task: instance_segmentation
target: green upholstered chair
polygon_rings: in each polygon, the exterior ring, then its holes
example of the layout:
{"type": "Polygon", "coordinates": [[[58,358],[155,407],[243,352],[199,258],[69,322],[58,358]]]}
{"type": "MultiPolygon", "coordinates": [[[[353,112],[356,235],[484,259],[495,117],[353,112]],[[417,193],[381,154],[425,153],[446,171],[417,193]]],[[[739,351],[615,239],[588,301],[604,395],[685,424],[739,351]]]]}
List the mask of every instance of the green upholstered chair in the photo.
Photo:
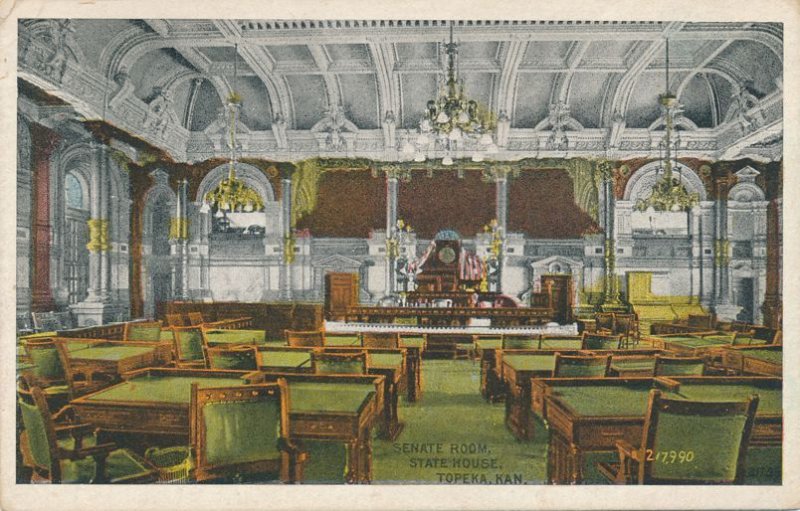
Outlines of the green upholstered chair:
{"type": "Polygon", "coordinates": [[[332,353],[319,351],[311,352],[311,357],[312,371],[317,374],[366,374],[368,371],[367,352],[347,353],[332,353]]]}
{"type": "Polygon", "coordinates": [[[605,349],[621,349],[623,342],[623,335],[607,335],[588,332],[583,332],[582,349],[596,350],[605,349]]]}
{"type": "Polygon", "coordinates": [[[25,342],[24,347],[30,361],[33,366],[31,371],[23,377],[24,383],[30,386],[37,386],[42,389],[48,401],[55,406],[60,406],[65,404],[74,397],[73,388],[68,381],[62,354],[58,348],[58,344],[53,338],[43,338],[41,339],[30,339],[25,342]]]}
{"type": "Polygon", "coordinates": [[[206,352],[209,368],[214,369],[249,370],[257,370],[257,359],[256,348],[253,346],[235,346],[233,347],[207,347],[206,352]]]}
{"type": "Polygon", "coordinates": [[[93,425],[76,423],[74,413],[70,407],[63,408],[52,417],[43,392],[37,387],[33,387],[29,396],[19,395],[18,404],[24,429],[20,438],[23,462],[32,468],[32,482],[48,481],[54,483],[129,483],[150,482],[155,479],[155,471],[149,464],[128,450],[118,449],[114,443],[97,444],[97,439],[92,433],[93,425]]]}
{"type": "Polygon", "coordinates": [[[145,322],[129,322],[125,324],[123,335],[123,340],[154,342],[159,342],[161,338],[161,331],[162,325],[161,321],[147,321],[145,322]]]}
{"type": "Polygon", "coordinates": [[[324,332],[319,330],[309,331],[299,331],[285,330],[284,333],[287,344],[294,347],[322,347],[324,344],[324,332]]]}
{"type": "Polygon", "coordinates": [[[656,355],[655,360],[655,367],[654,376],[690,376],[694,375],[701,376],[705,374],[706,366],[703,358],[687,357],[668,357],[660,355],[656,355]]]}
{"type": "Polygon", "coordinates": [[[400,337],[398,332],[391,333],[388,332],[384,333],[366,332],[361,335],[362,342],[362,346],[368,348],[398,348],[400,337]]]}
{"type": "Polygon", "coordinates": [[[502,335],[502,349],[539,349],[540,337],[537,335],[502,335]]]}
{"type": "Polygon", "coordinates": [[[174,349],[174,357],[176,366],[185,368],[200,367],[206,367],[207,364],[205,356],[208,345],[205,335],[201,327],[170,327],[173,333],[174,349]]]}
{"type": "Polygon", "coordinates": [[[568,356],[557,353],[555,355],[555,366],[553,372],[553,377],[581,378],[594,377],[607,377],[611,359],[611,355],[595,356],[568,356]]]}
{"type": "Polygon", "coordinates": [[[253,482],[271,479],[287,482],[302,481],[305,456],[290,440],[289,395],[285,380],[279,378],[277,383],[219,388],[198,388],[197,384],[192,384],[191,405],[191,433],[195,456],[195,476],[197,481],[253,482]]]}
{"type": "Polygon", "coordinates": [[[746,476],[745,463],[749,442],[759,398],[755,395],[745,401],[731,402],[711,402],[664,398],[661,391],[653,389],[650,393],[641,446],[635,446],[623,440],[617,441],[620,463],[601,463],[598,467],[601,473],[610,480],[621,484],[743,484],[746,476]]]}

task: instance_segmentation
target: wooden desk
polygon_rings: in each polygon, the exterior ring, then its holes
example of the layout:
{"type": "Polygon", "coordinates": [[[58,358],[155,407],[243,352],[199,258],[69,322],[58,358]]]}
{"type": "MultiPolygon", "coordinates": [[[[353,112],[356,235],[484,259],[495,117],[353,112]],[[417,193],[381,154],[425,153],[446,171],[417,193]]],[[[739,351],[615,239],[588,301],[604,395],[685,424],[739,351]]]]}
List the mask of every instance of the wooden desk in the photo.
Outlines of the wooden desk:
{"type": "Polygon", "coordinates": [[[521,440],[533,439],[534,425],[531,409],[531,380],[551,377],[555,366],[555,353],[570,355],[612,355],[612,363],[624,371],[639,371],[644,357],[648,357],[652,360],[651,375],[654,367],[654,356],[657,352],[650,350],[549,350],[496,350],[498,377],[504,384],[507,389],[505,400],[506,408],[506,425],[515,437],[521,440]]]}
{"type": "Polygon", "coordinates": [[[338,375],[324,376],[217,370],[149,369],[124,374],[125,381],[113,386],[73,400],[72,404],[80,420],[94,424],[99,428],[103,440],[110,438],[136,447],[148,438],[160,437],[162,442],[187,444],[190,440],[190,408],[191,384],[196,381],[202,387],[243,385],[250,383],[259,383],[285,377],[289,386],[290,398],[290,436],[296,440],[311,439],[344,442],[348,447],[349,469],[348,482],[368,482],[371,478],[371,427],[377,414],[376,407],[384,377],[338,375]]]}
{"type": "MultiPolygon", "coordinates": [[[[406,353],[404,349],[372,348],[331,347],[323,349],[327,352],[345,352],[366,351],[368,355],[369,374],[384,376],[384,383],[381,394],[382,398],[379,408],[382,419],[379,430],[379,437],[394,440],[401,433],[403,425],[399,420],[398,407],[398,397],[403,388],[403,382],[406,376],[406,353]]],[[[268,372],[312,374],[311,359],[311,353],[316,348],[304,347],[275,347],[263,346],[258,349],[258,366],[260,371],[268,372]]]]}
{"type": "Polygon", "coordinates": [[[782,346],[778,345],[770,346],[734,346],[726,347],[721,351],[719,362],[720,367],[735,374],[752,375],[777,376],[782,376],[782,346]]]}
{"type": "Polygon", "coordinates": [[[57,338],[56,340],[65,343],[71,367],[74,372],[89,374],[105,374],[117,377],[123,373],[146,367],[153,367],[167,365],[172,359],[172,343],[155,343],[132,341],[113,341],[82,339],[78,341],[68,338],[57,338]]]}
{"type": "MultiPolygon", "coordinates": [[[[406,397],[409,402],[415,402],[422,398],[421,359],[423,354],[427,348],[427,335],[401,335],[399,347],[406,350],[406,372],[405,383],[406,397]]],[[[360,347],[361,343],[360,339],[356,333],[349,334],[336,332],[335,334],[326,334],[325,341],[325,347],[360,347]]]]}
{"type": "Polygon", "coordinates": [[[584,457],[588,452],[616,452],[615,442],[624,440],[635,446],[641,445],[648,397],[651,388],[661,388],[666,396],[702,400],[743,400],[754,394],[759,395],[760,399],[750,443],[751,446],[780,446],[782,439],[782,402],[781,379],[764,377],[675,377],[669,379],[680,383],[679,389],[672,389],[659,383],[661,378],[618,378],[590,379],[554,378],[533,380],[531,408],[534,412],[542,414],[550,429],[548,457],[548,479],[550,483],[561,484],[582,483],[584,476],[584,457]]]}

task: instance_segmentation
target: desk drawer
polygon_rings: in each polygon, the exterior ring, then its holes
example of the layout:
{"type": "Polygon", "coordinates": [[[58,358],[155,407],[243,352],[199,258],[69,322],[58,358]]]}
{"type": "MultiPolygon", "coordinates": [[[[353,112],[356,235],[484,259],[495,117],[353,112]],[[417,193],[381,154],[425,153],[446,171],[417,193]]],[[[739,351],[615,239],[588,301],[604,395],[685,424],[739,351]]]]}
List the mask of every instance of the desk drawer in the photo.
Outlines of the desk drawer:
{"type": "Polygon", "coordinates": [[[356,418],[338,418],[292,417],[291,422],[291,437],[327,439],[333,438],[346,440],[354,438],[358,436],[358,428],[356,418]]]}

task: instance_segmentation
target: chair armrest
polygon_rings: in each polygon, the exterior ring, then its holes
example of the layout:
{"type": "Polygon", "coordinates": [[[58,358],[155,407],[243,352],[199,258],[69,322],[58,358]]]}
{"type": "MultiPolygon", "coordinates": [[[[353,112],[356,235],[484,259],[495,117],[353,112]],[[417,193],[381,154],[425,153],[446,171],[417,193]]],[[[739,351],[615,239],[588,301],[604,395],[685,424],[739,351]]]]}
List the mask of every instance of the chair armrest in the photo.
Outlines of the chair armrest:
{"type": "Polygon", "coordinates": [[[74,436],[77,433],[89,433],[93,432],[94,428],[91,424],[67,424],[63,425],[59,425],[55,427],[56,434],[68,432],[74,436]]]}
{"type": "Polygon", "coordinates": [[[58,422],[64,420],[71,421],[75,419],[75,415],[74,408],[70,405],[65,405],[55,413],[51,416],[54,422],[58,422]]]}
{"type": "Polygon", "coordinates": [[[88,447],[83,447],[73,450],[64,449],[59,447],[59,457],[72,460],[82,459],[91,456],[107,455],[118,448],[116,444],[112,443],[106,443],[88,447]]]}
{"type": "Polygon", "coordinates": [[[621,459],[628,458],[638,462],[642,460],[640,454],[641,449],[634,448],[630,443],[624,440],[617,440],[615,444],[620,455],[621,459]]]}
{"type": "Polygon", "coordinates": [[[293,454],[298,454],[302,453],[301,449],[293,442],[290,439],[281,437],[278,441],[278,445],[280,449],[288,453],[293,454]]]}

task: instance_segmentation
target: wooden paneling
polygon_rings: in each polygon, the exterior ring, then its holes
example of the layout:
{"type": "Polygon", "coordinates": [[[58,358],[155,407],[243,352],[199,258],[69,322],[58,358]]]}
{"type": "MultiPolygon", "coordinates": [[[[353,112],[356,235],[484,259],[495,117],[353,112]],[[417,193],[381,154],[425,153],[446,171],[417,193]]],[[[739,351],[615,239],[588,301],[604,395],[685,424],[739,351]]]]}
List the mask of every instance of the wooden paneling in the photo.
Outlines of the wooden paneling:
{"type": "Polygon", "coordinates": [[[190,302],[167,302],[165,312],[169,314],[185,314],[189,312],[201,312],[206,321],[215,321],[232,318],[249,317],[253,318],[253,329],[264,329],[268,339],[283,339],[283,330],[316,330],[322,328],[323,322],[323,304],[243,302],[218,302],[212,303],[190,302]]]}

